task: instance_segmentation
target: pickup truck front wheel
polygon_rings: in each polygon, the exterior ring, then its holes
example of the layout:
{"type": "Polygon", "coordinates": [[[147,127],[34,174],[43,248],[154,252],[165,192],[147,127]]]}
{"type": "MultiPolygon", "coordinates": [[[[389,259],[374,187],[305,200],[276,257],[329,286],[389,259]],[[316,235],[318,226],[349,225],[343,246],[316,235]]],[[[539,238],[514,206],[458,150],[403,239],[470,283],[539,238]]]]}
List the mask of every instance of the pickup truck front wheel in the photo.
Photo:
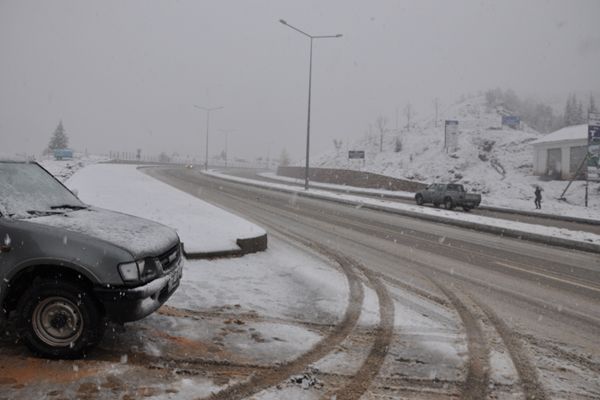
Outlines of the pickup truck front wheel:
{"type": "Polygon", "coordinates": [[[71,282],[47,279],[35,281],[31,287],[24,293],[19,301],[17,327],[19,336],[30,350],[36,354],[51,358],[78,358],[84,355],[87,350],[97,344],[103,336],[104,324],[96,302],[85,289],[71,282]]]}
{"type": "Polygon", "coordinates": [[[415,197],[416,204],[418,205],[422,205],[424,204],[424,200],[422,195],[421,194],[417,194],[415,197]]]}
{"type": "Polygon", "coordinates": [[[448,197],[444,199],[444,205],[446,209],[451,210],[454,208],[454,204],[451,198],[449,197],[448,197]]]}

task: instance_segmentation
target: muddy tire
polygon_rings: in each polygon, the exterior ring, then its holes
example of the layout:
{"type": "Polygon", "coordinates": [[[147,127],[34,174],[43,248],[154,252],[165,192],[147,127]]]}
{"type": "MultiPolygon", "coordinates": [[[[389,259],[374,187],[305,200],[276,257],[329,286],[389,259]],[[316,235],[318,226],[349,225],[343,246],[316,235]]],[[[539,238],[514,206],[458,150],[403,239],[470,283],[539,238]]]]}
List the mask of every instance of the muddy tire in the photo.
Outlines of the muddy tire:
{"type": "Polygon", "coordinates": [[[444,199],[444,205],[447,210],[452,210],[454,208],[454,204],[451,198],[449,197],[448,197],[444,199]]]}
{"type": "Polygon", "coordinates": [[[88,350],[99,342],[104,332],[104,322],[96,302],[86,289],[68,281],[60,281],[56,279],[35,280],[31,287],[20,298],[17,310],[17,330],[20,338],[31,351],[43,357],[72,359],[82,357],[88,350]]]}
{"type": "Polygon", "coordinates": [[[417,194],[415,197],[416,204],[418,205],[422,205],[424,204],[424,200],[422,195],[421,194],[417,194]]]}

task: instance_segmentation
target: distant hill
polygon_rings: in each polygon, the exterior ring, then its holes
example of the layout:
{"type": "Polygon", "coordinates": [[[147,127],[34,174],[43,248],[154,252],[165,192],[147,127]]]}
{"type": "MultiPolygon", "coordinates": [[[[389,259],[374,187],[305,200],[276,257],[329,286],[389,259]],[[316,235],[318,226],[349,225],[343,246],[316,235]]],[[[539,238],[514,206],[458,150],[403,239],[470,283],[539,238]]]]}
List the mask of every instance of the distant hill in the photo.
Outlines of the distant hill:
{"type": "Polygon", "coordinates": [[[338,153],[334,150],[316,156],[311,164],[316,167],[360,169],[375,173],[427,183],[436,181],[445,182],[459,182],[476,191],[486,194],[520,183],[526,184],[525,192],[529,190],[531,183],[522,181],[531,179],[533,157],[532,150],[528,143],[544,136],[522,124],[519,130],[501,126],[502,116],[508,114],[502,107],[488,108],[483,95],[459,102],[442,111],[436,128],[434,117],[428,117],[417,120],[411,129],[391,130],[384,134],[383,151],[380,153],[380,136],[378,132],[352,143],[345,143],[338,153]],[[458,146],[456,150],[448,152],[444,151],[444,120],[459,120],[458,146]],[[348,150],[365,150],[364,168],[361,161],[347,159],[348,150]]]}

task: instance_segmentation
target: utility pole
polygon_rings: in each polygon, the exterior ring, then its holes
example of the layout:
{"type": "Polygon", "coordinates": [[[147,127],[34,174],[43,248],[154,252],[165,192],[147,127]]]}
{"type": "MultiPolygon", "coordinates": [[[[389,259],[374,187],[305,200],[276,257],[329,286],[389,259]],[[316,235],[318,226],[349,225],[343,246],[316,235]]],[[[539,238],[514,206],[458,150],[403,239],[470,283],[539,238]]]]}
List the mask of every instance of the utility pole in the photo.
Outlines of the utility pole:
{"type": "Polygon", "coordinates": [[[439,100],[437,97],[434,99],[435,115],[435,126],[437,129],[438,125],[438,116],[439,104],[439,100]]]}
{"type": "Polygon", "coordinates": [[[280,18],[279,22],[284,25],[298,32],[306,37],[310,39],[309,71],[308,88],[308,101],[307,124],[306,146],[305,179],[305,190],[309,190],[309,166],[310,144],[310,132],[311,110],[311,98],[312,76],[313,43],[313,39],[318,39],[339,38],[343,36],[341,34],[331,35],[311,35],[303,31],[296,27],[289,24],[284,20],[280,18]]]}
{"type": "Polygon", "coordinates": [[[210,108],[202,107],[195,105],[193,105],[197,108],[206,111],[207,115],[206,124],[206,138],[205,159],[204,170],[208,170],[209,142],[209,137],[210,117],[210,112],[213,111],[219,110],[225,108],[222,106],[210,108]]]}

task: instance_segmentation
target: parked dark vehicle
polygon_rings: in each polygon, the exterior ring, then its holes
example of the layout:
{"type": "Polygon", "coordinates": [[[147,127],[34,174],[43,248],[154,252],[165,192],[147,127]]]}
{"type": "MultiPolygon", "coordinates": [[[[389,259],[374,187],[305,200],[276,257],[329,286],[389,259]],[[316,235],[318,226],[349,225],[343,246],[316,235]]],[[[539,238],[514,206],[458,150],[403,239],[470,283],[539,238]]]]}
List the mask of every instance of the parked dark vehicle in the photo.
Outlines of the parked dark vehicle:
{"type": "Polygon", "coordinates": [[[426,203],[431,203],[437,207],[442,204],[446,207],[444,208],[451,210],[458,206],[462,207],[466,211],[467,211],[480,205],[481,197],[479,194],[467,193],[462,184],[445,184],[435,183],[430,185],[424,190],[416,193],[415,200],[418,205],[422,205],[426,203]]]}
{"type": "Polygon", "coordinates": [[[20,339],[36,354],[54,358],[78,358],[99,342],[108,321],[120,323],[141,319],[158,309],[179,286],[183,266],[180,240],[173,229],[148,220],[97,208],[82,203],[77,197],[37,163],[0,160],[0,310],[0,319],[14,321],[20,339]]]}

